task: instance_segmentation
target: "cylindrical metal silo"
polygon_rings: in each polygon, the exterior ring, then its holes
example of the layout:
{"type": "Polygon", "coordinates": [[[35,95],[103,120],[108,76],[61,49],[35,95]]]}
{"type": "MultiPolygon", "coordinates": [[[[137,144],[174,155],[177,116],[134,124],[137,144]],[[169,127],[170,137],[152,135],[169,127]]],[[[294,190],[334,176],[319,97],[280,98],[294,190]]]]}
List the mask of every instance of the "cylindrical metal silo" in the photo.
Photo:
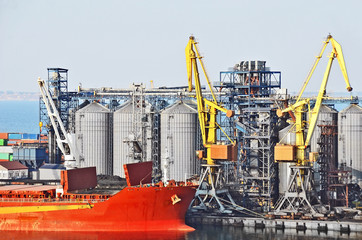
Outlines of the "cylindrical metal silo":
{"type": "Polygon", "coordinates": [[[151,110],[152,106],[146,102],[141,106],[130,101],[129,101],[124,104],[116,111],[114,112],[113,119],[113,174],[118,176],[125,177],[123,166],[124,164],[145,161],[152,161],[151,149],[152,131],[152,117],[151,110]]]}
{"type": "Polygon", "coordinates": [[[112,114],[110,110],[98,103],[93,102],[77,111],[75,114],[76,121],[75,126],[76,137],[78,149],[81,156],[79,164],[80,167],[85,167],[96,166],[97,174],[113,175],[112,174],[112,114]]]}
{"type": "MultiPolygon", "coordinates": [[[[321,130],[319,126],[317,125],[324,125],[337,124],[338,120],[338,111],[330,107],[325,105],[321,105],[321,106],[314,132],[310,141],[310,148],[311,152],[318,152],[319,147],[318,143],[318,139],[319,139],[321,134],[321,130]]],[[[334,147],[337,148],[337,146],[334,147]]]]}
{"type": "Polygon", "coordinates": [[[362,109],[359,105],[351,104],[346,108],[338,113],[338,156],[339,166],[346,166],[347,170],[352,170],[352,179],[356,184],[362,180],[362,149],[361,145],[362,139],[362,109]]]}
{"type": "MultiPolygon", "coordinates": [[[[279,178],[279,192],[280,194],[284,194],[287,190],[290,174],[290,163],[279,163],[279,172],[278,170],[279,178]]],[[[284,144],[291,145],[295,145],[296,143],[296,136],[295,129],[292,129],[293,125],[290,125],[280,130],[278,136],[279,134],[279,143],[284,144]]]]}
{"type": "Polygon", "coordinates": [[[199,172],[199,164],[195,154],[197,146],[198,124],[198,117],[196,109],[188,105],[181,101],[178,101],[161,112],[161,168],[164,181],[172,179],[178,181],[183,181],[190,176],[199,172]]]}
{"type": "MultiPolygon", "coordinates": [[[[320,152],[320,149],[326,149],[326,145],[321,148],[319,144],[321,141],[321,126],[327,126],[336,125],[338,121],[338,111],[330,107],[325,105],[321,105],[320,110],[315,128],[312,136],[309,143],[311,152],[320,152]]],[[[321,186],[321,172],[326,170],[322,169],[318,161],[313,164],[314,174],[314,185],[316,190],[319,191],[321,186]]],[[[338,150],[337,141],[337,134],[329,136],[335,139],[329,143],[335,145],[330,148],[327,148],[333,151],[333,153],[324,153],[329,155],[332,159],[328,159],[330,164],[337,162],[337,154],[338,150]]],[[[334,168],[330,165],[331,169],[334,168]]],[[[336,167],[338,166],[333,166],[336,167]]]]}

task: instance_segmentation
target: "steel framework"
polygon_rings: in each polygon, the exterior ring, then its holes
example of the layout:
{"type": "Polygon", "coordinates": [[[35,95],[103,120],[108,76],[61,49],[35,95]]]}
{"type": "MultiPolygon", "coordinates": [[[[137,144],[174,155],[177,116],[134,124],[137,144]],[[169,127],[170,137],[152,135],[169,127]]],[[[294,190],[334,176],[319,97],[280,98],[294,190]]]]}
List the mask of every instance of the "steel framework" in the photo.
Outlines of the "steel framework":
{"type": "Polygon", "coordinates": [[[281,72],[277,71],[268,71],[264,61],[246,61],[237,66],[234,71],[228,71],[220,72],[220,82],[214,82],[214,86],[220,93],[227,93],[220,96],[221,100],[226,107],[236,112],[236,118],[231,120],[221,115],[221,124],[227,133],[236,137],[239,144],[239,153],[238,160],[236,164],[237,174],[237,178],[242,184],[242,192],[263,207],[267,211],[271,209],[273,201],[277,198],[277,166],[274,162],[274,146],[277,142],[277,119],[273,105],[273,100],[281,86],[281,72]],[[236,135],[235,129],[238,130],[236,135]]]}

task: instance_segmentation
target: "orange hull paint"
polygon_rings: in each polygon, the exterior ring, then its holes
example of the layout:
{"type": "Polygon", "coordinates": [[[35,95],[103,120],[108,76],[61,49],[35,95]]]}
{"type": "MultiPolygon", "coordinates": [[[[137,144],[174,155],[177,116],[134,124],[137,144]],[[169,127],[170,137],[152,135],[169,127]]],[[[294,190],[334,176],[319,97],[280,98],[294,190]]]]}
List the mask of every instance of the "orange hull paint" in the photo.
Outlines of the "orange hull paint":
{"type": "MultiPolygon", "coordinates": [[[[86,232],[97,231],[112,231],[116,232],[137,231],[162,231],[166,230],[187,231],[192,231],[193,229],[185,224],[185,215],[188,207],[195,194],[194,187],[185,186],[161,187],[154,187],[127,187],[104,202],[94,203],[92,208],[88,209],[66,210],[59,210],[55,211],[22,213],[0,214],[0,230],[43,231],[82,231],[86,232]],[[175,194],[182,200],[173,206],[171,198],[175,194]]],[[[17,206],[20,210],[22,206],[29,206],[60,205],[63,203],[57,202],[48,203],[34,202],[27,203],[13,202],[0,202],[0,207],[13,206],[17,206]]],[[[80,206],[85,203],[78,203],[80,206]]]]}

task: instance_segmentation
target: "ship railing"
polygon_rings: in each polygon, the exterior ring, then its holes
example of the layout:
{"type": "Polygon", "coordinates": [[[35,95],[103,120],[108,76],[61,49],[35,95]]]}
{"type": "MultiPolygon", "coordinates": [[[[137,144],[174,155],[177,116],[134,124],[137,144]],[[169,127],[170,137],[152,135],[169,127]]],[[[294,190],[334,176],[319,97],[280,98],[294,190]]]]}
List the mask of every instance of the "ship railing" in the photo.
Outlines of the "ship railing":
{"type": "Polygon", "coordinates": [[[57,199],[39,198],[0,198],[0,202],[25,202],[34,203],[38,202],[45,203],[97,203],[106,201],[108,199],[60,199],[62,198],[57,199]]]}

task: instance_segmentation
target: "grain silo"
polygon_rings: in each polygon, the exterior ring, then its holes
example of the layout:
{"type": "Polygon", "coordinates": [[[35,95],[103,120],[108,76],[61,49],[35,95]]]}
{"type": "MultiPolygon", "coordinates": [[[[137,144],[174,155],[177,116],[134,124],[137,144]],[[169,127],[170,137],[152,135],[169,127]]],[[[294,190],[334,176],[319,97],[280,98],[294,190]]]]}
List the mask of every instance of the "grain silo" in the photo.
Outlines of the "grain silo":
{"type": "MultiPolygon", "coordinates": [[[[283,162],[282,163],[278,163],[279,169],[278,173],[279,179],[279,192],[280,194],[284,194],[287,190],[289,179],[291,172],[290,167],[291,163],[283,162]]],[[[294,129],[292,124],[280,130],[278,134],[279,136],[279,143],[281,144],[294,145],[296,144],[296,138],[295,127],[294,129]]]]}
{"type": "Polygon", "coordinates": [[[183,181],[187,178],[199,172],[199,163],[196,157],[198,131],[199,131],[197,110],[181,101],[179,101],[168,107],[161,112],[161,166],[163,178],[165,180],[173,179],[177,181],[183,181]]]}
{"type": "Polygon", "coordinates": [[[152,131],[152,124],[153,118],[152,107],[148,102],[139,103],[131,101],[128,101],[115,111],[113,117],[113,174],[118,176],[125,177],[123,167],[124,164],[131,163],[148,161],[152,161],[151,149],[152,131]]]}
{"type": "Polygon", "coordinates": [[[354,183],[358,183],[362,181],[362,149],[361,145],[362,141],[362,108],[355,104],[351,104],[346,108],[338,113],[338,160],[339,166],[345,166],[347,170],[352,170],[352,180],[354,183]]]}
{"type": "Polygon", "coordinates": [[[338,149],[337,142],[337,133],[338,111],[326,105],[321,105],[320,110],[313,134],[311,138],[309,143],[310,147],[310,152],[318,152],[319,156],[318,161],[313,163],[314,177],[314,186],[317,191],[321,190],[323,182],[328,174],[327,172],[336,168],[337,160],[338,149]],[[323,136],[322,133],[322,127],[323,129],[323,136]]]}
{"type": "Polygon", "coordinates": [[[75,130],[78,150],[81,156],[79,166],[84,167],[96,166],[97,174],[112,175],[112,112],[108,109],[97,102],[93,102],[77,111],[75,114],[75,130]]]}
{"type": "MultiPolygon", "coordinates": [[[[333,125],[337,124],[338,118],[338,111],[326,105],[321,105],[320,110],[315,128],[312,136],[310,142],[310,151],[313,152],[318,152],[319,150],[318,140],[319,140],[321,133],[321,129],[318,125],[333,125]]],[[[334,149],[338,149],[336,145],[334,149]]]]}

